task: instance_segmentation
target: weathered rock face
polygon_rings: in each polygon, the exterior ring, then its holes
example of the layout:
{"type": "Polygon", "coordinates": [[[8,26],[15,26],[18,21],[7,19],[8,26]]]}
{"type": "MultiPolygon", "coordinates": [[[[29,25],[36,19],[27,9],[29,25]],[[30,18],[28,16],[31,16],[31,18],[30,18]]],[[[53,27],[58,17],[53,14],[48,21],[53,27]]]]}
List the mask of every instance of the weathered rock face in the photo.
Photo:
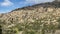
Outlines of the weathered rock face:
{"type": "Polygon", "coordinates": [[[41,22],[47,23],[48,25],[52,22],[55,26],[56,25],[59,23],[57,21],[60,17],[60,4],[59,6],[60,3],[57,2],[56,4],[53,2],[50,3],[45,3],[39,4],[32,6],[20,8],[16,9],[11,12],[5,14],[1,14],[0,17],[0,18],[2,22],[0,23],[4,24],[3,29],[4,29],[15,26],[16,24],[21,23],[25,23],[27,20],[28,23],[36,21],[33,19],[40,20],[38,19],[43,19],[41,22]],[[45,19],[46,19],[46,20],[45,21],[45,19]],[[50,22],[50,20],[51,20],[51,21],[50,22]]]}

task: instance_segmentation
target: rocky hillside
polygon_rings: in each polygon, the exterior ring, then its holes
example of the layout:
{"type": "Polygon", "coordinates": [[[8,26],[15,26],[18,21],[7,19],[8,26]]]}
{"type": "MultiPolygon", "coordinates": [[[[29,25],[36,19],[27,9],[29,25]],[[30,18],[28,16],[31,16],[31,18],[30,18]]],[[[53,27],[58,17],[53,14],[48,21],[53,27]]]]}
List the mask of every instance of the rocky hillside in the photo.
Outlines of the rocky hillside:
{"type": "Polygon", "coordinates": [[[59,12],[60,14],[60,3],[58,2],[46,2],[48,3],[43,3],[31,6],[20,8],[14,10],[8,13],[2,14],[0,14],[0,18],[5,20],[8,21],[12,20],[15,21],[16,20],[20,22],[18,23],[23,22],[25,21],[23,20],[28,20],[29,21],[34,19],[38,19],[45,18],[46,16],[46,18],[51,16],[51,18],[54,18],[54,16],[56,20],[57,18],[55,17],[60,16],[59,12]]]}
{"type": "MultiPolygon", "coordinates": [[[[30,23],[34,23],[37,19],[39,24],[40,23],[41,21],[41,23],[45,24],[43,23],[47,24],[47,26],[52,23],[56,28],[60,23],[59,24],[60,14],[60,2],[46,2],[48,3],[43,3],[31,6],[20,8],[14,10],[8,13],[2,14],[0,14],[0,20],[1,22],[0,23],[4,25],[2,25],[3,27],[3,29],[13,27],[17,25],[18,24],[24,23],[25,25],[25,22],[30,23]],[[40,22],[39,21],[40,19],[40,22]]],[[[37,23],[36,26],[37,25],[38,25],[37,23]]],[[[26,25],[27,25],[27,24],[26,23],[26,25]]],[[[38,27],[39,26],[37,26],[37,27],[38,27]]],[[[30,32],[30,34],[31,34],[31,33],[30,32]]],[[[36,32],[36,34],[37,34],[37,33],[36,32]]]]}

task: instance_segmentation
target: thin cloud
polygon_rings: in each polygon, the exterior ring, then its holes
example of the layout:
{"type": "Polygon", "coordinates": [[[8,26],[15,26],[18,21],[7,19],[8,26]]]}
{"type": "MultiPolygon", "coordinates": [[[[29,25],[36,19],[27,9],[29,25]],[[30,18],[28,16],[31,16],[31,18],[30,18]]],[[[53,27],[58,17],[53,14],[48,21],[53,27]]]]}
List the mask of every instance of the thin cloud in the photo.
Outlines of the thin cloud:
{"type": "Polygon", "coordinates": [[[12,2],[8,0],[3,0],[5,1],[0,4],[2,6],[10,6],[14,4],[12,2]]]}
{"type": "Polygon", "coordinates": [[[32,5],[41,3],[50,2],[55,1],[53,0],[26,0],[24,1],[20,1],[19,3],[20,7],[28,6],[32,6],[32,5]]]}
{"type": "Polygon", "coordinates": [[[55,0],[26,0],[26,2],[31,3],[35,3],[35,4],[47,2],[51,2],[55,0]]]}

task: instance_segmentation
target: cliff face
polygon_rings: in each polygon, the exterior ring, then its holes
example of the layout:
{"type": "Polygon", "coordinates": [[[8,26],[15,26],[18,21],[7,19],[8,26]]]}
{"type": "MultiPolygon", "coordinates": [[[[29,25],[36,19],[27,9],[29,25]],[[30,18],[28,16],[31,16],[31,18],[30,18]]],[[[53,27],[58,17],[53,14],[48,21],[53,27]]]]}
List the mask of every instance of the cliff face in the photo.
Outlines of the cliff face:
{"type": "Polygon", "coordinates": [[[5,26],[2,27],[8,28],[16,25],[16,24],[25,23],[27,21],[29,24],[30,22],[35,22],[35,20],[40,20],[43,19],[41,22],[47,23],[47,24],[50,24],[52,22],[54,25],[57,25],[58,23],[57,20],[60,18],[60,5],[59,5],[60,3],[58,2],[57,3],[51,2],[51,3],[41,3],[41,4],[33,5],[33,6],[23,7],[23,8],[19,8],[12,11],[8,13],[2,14],[0,15],[0,21],[2,21],[1,23],[4,24],[5,26]],[[50,21],[50,20],[52,20],[50,21]],[[4,22],[3,22],[4,21],[4,22]],[[7,26],[8,25],[8,26],[7,26]]]}

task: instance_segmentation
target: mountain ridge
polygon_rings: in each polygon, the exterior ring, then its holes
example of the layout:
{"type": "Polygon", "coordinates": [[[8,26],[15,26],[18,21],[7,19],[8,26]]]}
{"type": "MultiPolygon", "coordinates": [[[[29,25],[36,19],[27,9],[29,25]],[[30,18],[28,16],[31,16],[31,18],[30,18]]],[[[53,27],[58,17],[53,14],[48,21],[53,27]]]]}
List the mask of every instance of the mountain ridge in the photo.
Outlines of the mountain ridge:
{"type": "Polygon", "coordinates": [[[11,11],[13,11],[22,9],[26,9],[30,10],[31,8],[34,9],[32,8],[43,7],[53,7],[58,8],[56,7],[60,8],[60,7],[59,3],[60,5],[60,2],[56,2],[55,1],[51,2],[48,2],[37,4],[31,6],[21,7],[23,8],[18,8],[14,10],[11,11]],[[59,6],[57,6],[58,4],[59,6]]]}

